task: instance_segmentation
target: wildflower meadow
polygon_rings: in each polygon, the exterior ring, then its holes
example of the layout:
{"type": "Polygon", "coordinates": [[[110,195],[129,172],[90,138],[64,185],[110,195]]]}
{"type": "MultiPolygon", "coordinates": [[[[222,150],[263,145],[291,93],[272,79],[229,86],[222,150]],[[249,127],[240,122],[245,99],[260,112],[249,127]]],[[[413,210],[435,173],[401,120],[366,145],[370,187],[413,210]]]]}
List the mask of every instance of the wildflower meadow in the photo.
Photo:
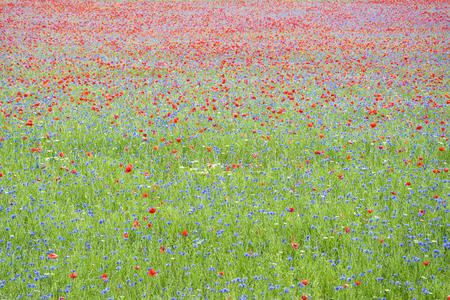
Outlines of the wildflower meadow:
{"type": "Polygon", "coordinates": [[[449,258],[449,104],[449,2],[412,0],[340,1],[143,1],[1,0],[0,11],[0,299],[420,299],[448,299],[450,293],[449,258]]]}

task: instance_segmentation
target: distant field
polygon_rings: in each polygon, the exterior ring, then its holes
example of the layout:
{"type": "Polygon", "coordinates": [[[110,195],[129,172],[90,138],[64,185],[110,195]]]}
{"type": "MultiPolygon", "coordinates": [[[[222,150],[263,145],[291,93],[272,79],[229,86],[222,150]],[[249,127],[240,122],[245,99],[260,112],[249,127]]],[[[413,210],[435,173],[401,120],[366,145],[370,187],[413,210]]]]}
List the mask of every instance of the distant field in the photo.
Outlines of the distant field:
{"type": "Polygon", "coordinates": [[[449,3],[445,1],[336,1],[320,2],[286,1],[203,1],[151,2],[1,1],[0,14],[0,299],[136,299],[140,298],[277,299],[445,299],[449,294],[449,141],[449,3]]]}

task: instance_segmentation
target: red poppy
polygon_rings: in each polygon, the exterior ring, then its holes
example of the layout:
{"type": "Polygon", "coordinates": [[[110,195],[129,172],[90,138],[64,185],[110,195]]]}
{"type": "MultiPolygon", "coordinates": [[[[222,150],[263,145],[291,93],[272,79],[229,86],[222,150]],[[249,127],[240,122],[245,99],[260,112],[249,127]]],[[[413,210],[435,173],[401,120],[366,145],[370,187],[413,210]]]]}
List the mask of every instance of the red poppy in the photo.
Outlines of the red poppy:
{"type": "Polygon", "coordinates": [[[424,261],[423,263],[426,267],[427,266],[430,264],[428,261],[424,261]]]}
{"type": "Polygon", "coordinates": [[[108,280],[108,277],[106,273],[102,273],[102,277],[101,277],[104,281],[108,280]]]}
{"type": "Polygon", "coordinates": [[[161,253],[165,253],[165,248],[163,245],[161,248],[160,246],[160,251],[161,253]]]}
{"type": "Polygon", "coordinates": [[[182,233],[182,235],[186,237],[187,235],[188,237],[188,231],[186,230],[185,229],[182,233]]]}
{"type": "Polygon", "coordinates": [[[78,273],[74,272],[70,274],[70,278],[72,279],[77,278],[77,274],[78,273]]]}
{"type": "Polygon", "coordinates": [[[291,212],[294,212],[295,209],[293,208],[289,208],[290,213],[291,212]]]}
{"type": "Polygon", "coordinates": [[[440,146],[439,151],[445,151],[445,150],[442,146],[441,148],[440,146]]]}
{"type": "Polygon", "coordinates": [[[154,269],[150,269],[148,272],[148,273],[151,277],[159,275],[158,274],[154,269]]]}
{"type": "Polygon", "coordinates": [[[223,276],[224,273],[223,272],[219,272],[218,274],[219,276],[223,276]]]}
{"type": "Polygon", "coordinates": [[[130,173],[132,171],[133,167],[131,163],[125,168],[125,172],[128,173],[130,173]]]}
{"type": "Polygon", "coordinates": [[[355,281],[355,283],[358,287],[360,284],[360,282],[359,281],[355,281]]]}
{"type": "Polygon", "coordinates": [[[345,232],[348,233],[351,231],[349,227],[345,227],[345,232]]]}
{"type": "Polygon", "coordinates": [[[130,236],[126,233],[123,234],[123,235],[125,239],[128,239],[129,237],[130,236]]]}
{"type": "Polygon", "coordinates": [[[48,258],[53,259],[57,259],[58,257],[58,255],[53,253],[52,253],[48,255],[48,258]]]}
{"type": "Polygon", "coordinates": [[[306,295],[302,295],[301,298],[303,300],[307,300],[308,297],[306,295]]]}
{"type": "Polygon", "coordinates": [[[141,196],[144,198],[148,197],[148,193],[145,193],[141,196]]]}
{"type": "Polygon", "coordinates": [[[64,155],[62,152],[60,153],[59,154],[60,157],[64,157],[64,155]]]}
{"type": "Polygon", "coordinates": [[[372,209],[368,209],[368,213],[372,213],[374,211],[372,209]]]}
{"type": "Polygon", "coordinates": [[[309,283],[308,282],[307,280],[303,280],[301,283],[305,286],[309,283]]]}
{"type": "Polygon", "coordinates": [[[156,209],[152,207],[149,211],[149,213],[153,214],[154,213],[156,212],[156,209]]]}
{"type": "Polygon", "coordinates": [[[372,123],[370,124],[371,128],[375,128],[377,124],[376,123],[372,123]]]}

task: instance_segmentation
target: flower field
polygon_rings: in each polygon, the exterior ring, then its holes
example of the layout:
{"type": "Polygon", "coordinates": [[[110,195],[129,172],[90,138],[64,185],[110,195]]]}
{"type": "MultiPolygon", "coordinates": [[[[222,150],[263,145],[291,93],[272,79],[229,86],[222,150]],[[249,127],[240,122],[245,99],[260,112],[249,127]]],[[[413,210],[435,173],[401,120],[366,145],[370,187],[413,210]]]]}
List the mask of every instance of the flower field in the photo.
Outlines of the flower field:
{"type": "Polygon", "coordinates": [[[445,1],[149,1],[13,1],[0,1],[0,299],[346,299],[445,299],[450,293],[448,223],[449,175],[449,3],[445,1]]]}

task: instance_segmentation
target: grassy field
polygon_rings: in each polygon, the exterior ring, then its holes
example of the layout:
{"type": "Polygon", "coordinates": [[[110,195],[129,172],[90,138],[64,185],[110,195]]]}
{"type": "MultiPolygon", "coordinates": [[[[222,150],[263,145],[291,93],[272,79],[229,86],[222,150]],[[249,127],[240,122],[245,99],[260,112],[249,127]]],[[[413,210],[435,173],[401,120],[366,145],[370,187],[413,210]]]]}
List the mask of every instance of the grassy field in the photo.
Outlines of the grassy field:
{"type": "Polygon", "coordinates": [[[273,299],[443,299],[450,294],[448,225],[449,174],[449,89],[448,85],[449,55],[448,1],[275,2],[271,1],[147,2],[1,1],[0,14],[0,299],[136,299],[140,298],[273,299]]]}

